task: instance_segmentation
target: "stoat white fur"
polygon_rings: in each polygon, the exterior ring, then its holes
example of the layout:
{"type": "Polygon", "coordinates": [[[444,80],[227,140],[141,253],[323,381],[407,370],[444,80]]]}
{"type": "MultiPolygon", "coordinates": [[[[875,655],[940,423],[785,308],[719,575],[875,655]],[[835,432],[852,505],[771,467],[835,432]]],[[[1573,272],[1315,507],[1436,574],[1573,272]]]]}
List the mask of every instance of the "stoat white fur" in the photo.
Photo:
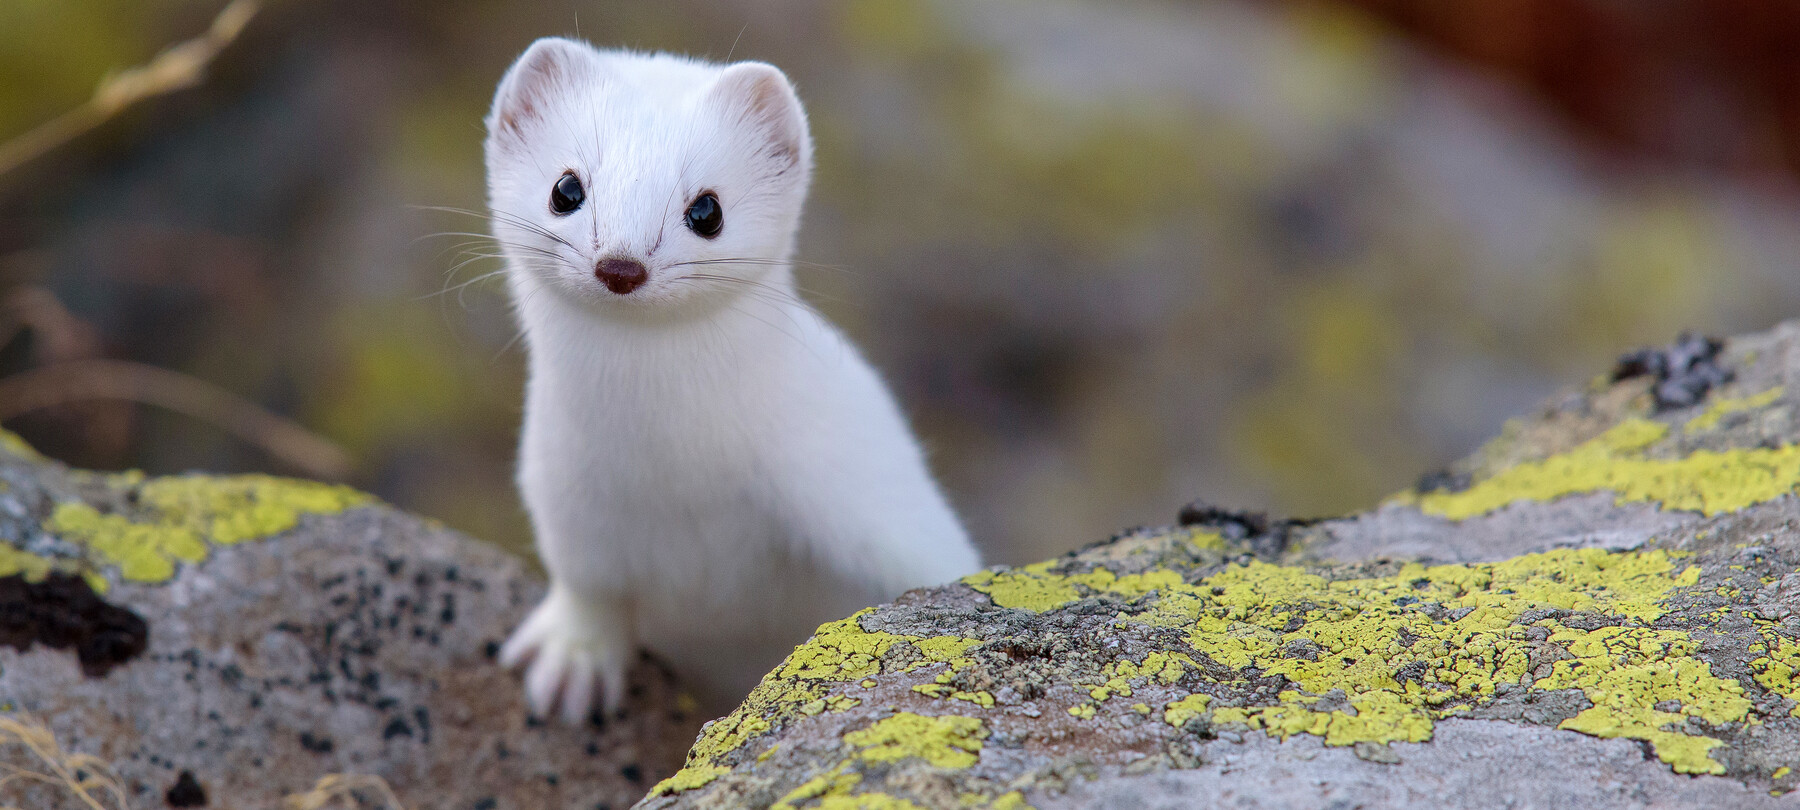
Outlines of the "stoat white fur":
{"type": "Polygon", "coordinates": [[[978,569],[979,557],[929,472],[920,448],[883,382],[841,333],[797,298],[789,262],[811,171],[812,145],[802,106],[783,73],[756,61],[721,66],[674,55],[605,51],[568,39],[546,38],[529,47],[501,81],[489,118],[486,154],[494,235],[504,249],[511,292],[530,355],[518,480],[552,584],[548,595],[502,648],[504,664],[529,663],[524,686],[533,711],[580,721],[598,698],[608,710],[620,704],[626,667],[640,644],[670,662],[710,708],[731,706],[820,622],[978,569]]]}

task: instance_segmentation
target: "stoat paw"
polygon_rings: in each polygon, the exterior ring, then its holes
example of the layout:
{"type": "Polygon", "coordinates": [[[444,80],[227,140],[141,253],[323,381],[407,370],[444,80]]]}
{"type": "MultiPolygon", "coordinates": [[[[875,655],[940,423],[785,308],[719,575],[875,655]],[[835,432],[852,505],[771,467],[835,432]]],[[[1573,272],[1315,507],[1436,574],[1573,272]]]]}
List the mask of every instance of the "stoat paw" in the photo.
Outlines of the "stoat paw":
{"type": "Polygon", "coordinates": [[[500,663],[510,669],[529,661],[525,676],[525,694],[532,714],[543,719],[556,711],[564,721],[577,725],[585,721],[597,698],[607,714],[617,710],[624,692],[625,675],[633,645],[628,622],[622,610],[604,608],[585,603],[562,589],[554,588],[500,649],[500,663]]]}

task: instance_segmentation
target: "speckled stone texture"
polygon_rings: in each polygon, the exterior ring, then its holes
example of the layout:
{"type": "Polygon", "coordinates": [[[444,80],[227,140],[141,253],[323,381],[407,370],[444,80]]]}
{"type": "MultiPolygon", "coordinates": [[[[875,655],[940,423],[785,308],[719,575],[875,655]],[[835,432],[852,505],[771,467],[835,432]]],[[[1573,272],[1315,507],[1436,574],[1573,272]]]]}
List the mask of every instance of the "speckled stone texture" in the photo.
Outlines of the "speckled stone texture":
{"type": "Polygon", "coordinates": [[[1364,514],[1298,525],[1195,509],[1193,525],[1135,531],[1043,564],[989,571],[821,627],[731,715],[706,727],[680,773],[658,785],[639,807],[913,808],[917,807],[1162,808],[1748,808],[1800,806],[1800,681],[1800,321],[1726,342],[1717,356],[1666,365],[1710,387],[1690,406],[1654,394],[1672,384],[1639,361],[1512,423],[1483,450],[1364,514]]]}
{"type": "MultiPolygon", "coordinates": [[[[0,704],[46,722],[64,746],[108,761],[129,789],[132,808],[187,806],[273,808],[326,774],[371,774],[385,778],[409,809],[625,808],[674,770],[702,718],[685,716],[670,677],[647,661],[633,673],[631,705],[622,713],[579,728],[528,723],[518,679],[492,662],[491,651],[543,592],[540,580],[507,554],[358,496],[335,503],[325,489],[280,490],[301,485],[254,479],[189,477],[144,480],[71,471],[37,458],[8,436],[0,469],[0,574],[39,578],[49,570],[78,572],[104,589],[101,599],[142,616],[148,628],[148,648],[99,677],[84,675],[74,648],[55,649],[39,639],[26,651],[0,645],[0,704]],[[147,544],[164,550],[148,557],[137,554],[147,544]],[[80,504],[114,520],[95,520],[80,504]]],[[[6,788],[0,802],[38,810],[79,806],[63,792],[6,788]]],[[[22,747],[0,748],[0,763],[39,767],[22,747]]]]}

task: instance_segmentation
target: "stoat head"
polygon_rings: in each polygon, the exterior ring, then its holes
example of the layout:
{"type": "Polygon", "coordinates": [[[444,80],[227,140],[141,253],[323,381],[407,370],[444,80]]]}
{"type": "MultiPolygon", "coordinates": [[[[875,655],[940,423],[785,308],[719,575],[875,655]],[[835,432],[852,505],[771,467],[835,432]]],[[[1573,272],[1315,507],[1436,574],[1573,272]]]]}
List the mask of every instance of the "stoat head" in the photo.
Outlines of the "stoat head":
{"type": "Polygon", "coordinates": [[[673,55],[604,51],[565,38],[543,38],[532,45],[502,78],[487,123],[486,157],[493,228],[507,255],[511,273],[528,289],[547,288],[603,312],[642,314],[721,304],[772,286],[785,290],[791,285],[786,268],[811,172],[812,145],[802,107],[788,79],[773,66],[756,62],[716,65],[673,55]]]}

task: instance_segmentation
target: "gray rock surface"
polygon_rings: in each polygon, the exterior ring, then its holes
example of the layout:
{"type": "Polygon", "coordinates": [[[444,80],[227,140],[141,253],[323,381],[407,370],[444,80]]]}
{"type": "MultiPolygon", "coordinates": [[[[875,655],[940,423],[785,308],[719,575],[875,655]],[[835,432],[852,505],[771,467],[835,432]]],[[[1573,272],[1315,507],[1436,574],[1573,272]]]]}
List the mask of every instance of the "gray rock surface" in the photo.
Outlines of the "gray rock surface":
{"type": "Polygon", "coordinates": [[[1366,513],[1309,524],[1194,509],[1192,525],[1135,531],[1043,564],[984,572],[824,626],[729,716],[706,727],[681,772],[659,785],[639,807],[913,808],[917,807],[1160,808],[1756,808],[1800,805],[1800,607],[1800,321],[1739,339],[1662,377],[1604,378],[1509,426],[1477,454],[1366,513]],[[1694,405],[1673,406],[1652,393],[1725,378],[1694,405]]]}
{"type": "MultiPolygon", "coordinates": [[[[632,674],[633,701],[624,713],[579,728],[528,723],[517,678],[491,661],[491,649],[543,592],[540,581],[509,555],[341,489],[253,477],[148,479],[73,472],[32,456],[14,440],[0,458],[0,575],[16,569],[80,572],[105,589],[100,599],[144,618],[148,644],[134,656],[128,643],[56,649],[40,638],[18,650],[23,606],[0,586],[0,627],[10,628],[14,646],[0,646],[0,704],[45,723],[65,748],[97,756],[117,773],[132,808],[164,807],[179,782],[199,786],[211,807],[272,808],[329,774],[380,776],[409,808],[624,808],[673,770],[701,718],[686,716],[670,678],[648,661],[632,674]],[[182,549],[184,529],[197,536],[203,558],[162,568],[118,549],[118,542],[182,549]],[[126,658],[100,674],[84,674],[76,649],[86,657],[110,651],[126,658]],[[114,519],[83,522],[80,503],[114,519]],[[266,538],[258,530],[294,524],[266,538]]],[[[79,806],[66,791],[43,788],[0,798],[34,810],[79,806]]],[[[18,745],[0,747],[0,763],[42,769],[42,764],[18,745]]],[[[46,608],[35,618],[40,624],[68,618],[46,608]]]]}

